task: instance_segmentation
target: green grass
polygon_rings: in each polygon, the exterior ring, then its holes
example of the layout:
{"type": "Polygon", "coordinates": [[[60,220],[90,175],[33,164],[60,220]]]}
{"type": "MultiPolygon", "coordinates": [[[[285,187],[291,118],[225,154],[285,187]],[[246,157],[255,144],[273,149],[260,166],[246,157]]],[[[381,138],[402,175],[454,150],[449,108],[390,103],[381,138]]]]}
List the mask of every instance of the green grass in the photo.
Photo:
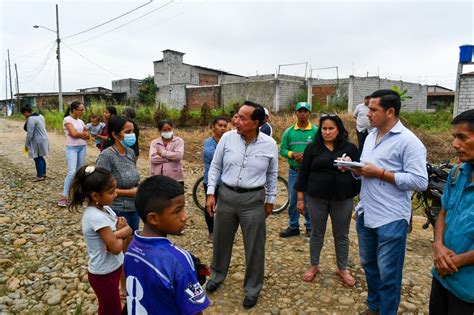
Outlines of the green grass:
{"type": "Polygon", "coordinates": [[[402,112],[401,117],[404,123],[413,128],[421,129],[428,132],[437,133],[445,132],[450,130],[451,126],[452,114],[448,111],[442,111],[434,112],[430,113],[417,111],[418,112],[406,113],[402,112]]]}

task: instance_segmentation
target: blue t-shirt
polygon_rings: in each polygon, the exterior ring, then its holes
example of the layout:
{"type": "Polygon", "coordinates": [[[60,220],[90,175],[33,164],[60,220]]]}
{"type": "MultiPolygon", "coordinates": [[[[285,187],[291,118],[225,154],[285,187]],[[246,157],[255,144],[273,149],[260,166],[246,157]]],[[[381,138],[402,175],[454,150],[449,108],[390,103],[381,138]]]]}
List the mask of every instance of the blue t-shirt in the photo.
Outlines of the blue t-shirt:
{"type": "MultiPolygon", "coordinates": [[[[204,164],[204,176],[203,183],[207,185],[208,181],[208,174],[209,170],[213,157],[215,151],[218,143],[216,141],[213,137],[209,137],[204,141],[203,146],[203,154],[202,156],[204,164]]],[[[217,184],[220,185],[220,183],[217,184]]]]}
{"type": "MultiPolygon", "coordinates": [[[[444,238],[444,245],[457,254],[461,254],[470,251],[474,250],[474,184],[471,180],[472,165],[469,163],[463,163],[460,167],[455,184],[451,186],[451,179],[453,171],[449,175],[442,198],[442,205],[446,212],[444,238]]],[[[457,272],[444,278],[440,277],[435,268],[432,271],[433,276],[447,289],[456,296],[462,300],[470,303],[474,303],[474,265],[470,265],[459,268],[457,272]]]]}
{"type": "Polygon", "coordinates": [[[196,314],[208,307],[210,303],[203,289],[197,279],[195,268],[191,255],[186,251],[174,245],[165,237],[142,237],[135,231],[135,236],[125,255],[124,266],[126,281],[128,314],[134,315],[149,314],[196,314]]]}

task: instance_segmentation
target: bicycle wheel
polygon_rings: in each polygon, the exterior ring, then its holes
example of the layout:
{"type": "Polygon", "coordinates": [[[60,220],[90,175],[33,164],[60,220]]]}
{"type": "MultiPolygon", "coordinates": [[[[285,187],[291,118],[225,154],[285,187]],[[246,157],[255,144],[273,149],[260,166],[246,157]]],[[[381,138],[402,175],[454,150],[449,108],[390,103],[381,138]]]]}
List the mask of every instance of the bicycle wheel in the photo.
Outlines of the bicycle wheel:
{"type": "Polygon", "coordinates": [[[203,183],[202,183],[204,178],[202,175],[195,183],[193,187],[192,194],[193,200],[195,204],[201,211],[205,211],[206,193],[204,190],[203,183]]]}
{"type": "Polygon", "coordinates": [[[289,203],[289,198],[288,183],[286,179],[280,176],[278,176],[277,181],[277,188],[276,199],[272,213],[277,214],[282,212],[288,207],[289,203]]]}

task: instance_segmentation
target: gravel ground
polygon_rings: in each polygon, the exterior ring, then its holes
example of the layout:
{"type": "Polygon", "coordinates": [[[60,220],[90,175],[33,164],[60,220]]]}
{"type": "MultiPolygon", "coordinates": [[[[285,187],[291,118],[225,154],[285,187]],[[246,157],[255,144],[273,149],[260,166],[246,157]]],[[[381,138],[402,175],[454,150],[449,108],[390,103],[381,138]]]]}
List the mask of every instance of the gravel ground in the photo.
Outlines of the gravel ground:
{"type": "MultiPolygon", "coordinates": [[[[20,122],[0,118],[0,313],[59,314],[95,314],[97,310],[95,295],[87,281],[87,255],[80,229],[80,213],[74,214],[55,206],[61,191],[66,169],[65,160],[64,135],[50,132],[51,154],[47,157],[48,169],[48,180],[38,183],[31,182],[35,175],[34,163],[21,152],[25,135],[20,122]]],[[[212,304],[206,313],[217,314],[353,314],[365,310],[366,288],[363,272],[359,264],[357,240],[353,220],[350,232],[350,248],[351,272],[357,281],[355,288],[345,288],[335,276],[336,270],[334,248],[329,224],[321,259],[321,272],[313,283],[303,283],[301,276],[309,262],[309,242],[304,236],[282,239],[278,237],[279,230],[287,225],[287,215],[281,214],[267,218],[267,235],[265,284],[256,307],[249,311],[242,309],[244,265],[243,245],[240,230],[235,242],[229,275],[224,284],[210,297],[212,304]]],[[[409,235],[405,262],[402,299],[400,313],[425,314],[427,310],[431,280],[431,230],[421,230],[423,219],[415,217],[413,232],[409,235]]],[[[191,190],[193,183],[202,173],[198,152],[195,162],[185,162],[187,208],[190,216],[188,228],[183,236],[173,238],[174,243],[194,253],[209,265],[213,246],[206,243],[207,231],[202,213],[192,203],[191,190]]],[[[140,158],[138,164],[143,179],[147,173],[147,159],[140,158]]],[[[88,150],[87,161],[93,163],[98,153],[97,149],[91,146],[88,150]]]]}

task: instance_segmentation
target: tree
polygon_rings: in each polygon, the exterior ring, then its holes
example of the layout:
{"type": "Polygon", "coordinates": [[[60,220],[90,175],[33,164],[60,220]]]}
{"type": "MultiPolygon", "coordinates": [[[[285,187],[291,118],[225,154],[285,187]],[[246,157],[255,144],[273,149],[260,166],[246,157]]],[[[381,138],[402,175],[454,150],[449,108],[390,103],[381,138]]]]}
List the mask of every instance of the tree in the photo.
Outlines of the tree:
{"type": "Polygon", "coordinates": [[[141,82],[138,87],[138,102],[144,105],[154,105],[155,103],[155,96],[157,89],[157,87],[154,82],[154,78],[153,76],[149,76],[144,79],[141,82]]]}
{"type": "Polygon", "coordinates": [[[399,87],[395,85],[395,86],[392,87],[392,90],[396,91],[399,94],[401,102],[404,102],[405,100],[412,99],[412,98],[413,97],[408,95],[408,91],[407,89],[403,89],[403,90],[399,87]]]}

